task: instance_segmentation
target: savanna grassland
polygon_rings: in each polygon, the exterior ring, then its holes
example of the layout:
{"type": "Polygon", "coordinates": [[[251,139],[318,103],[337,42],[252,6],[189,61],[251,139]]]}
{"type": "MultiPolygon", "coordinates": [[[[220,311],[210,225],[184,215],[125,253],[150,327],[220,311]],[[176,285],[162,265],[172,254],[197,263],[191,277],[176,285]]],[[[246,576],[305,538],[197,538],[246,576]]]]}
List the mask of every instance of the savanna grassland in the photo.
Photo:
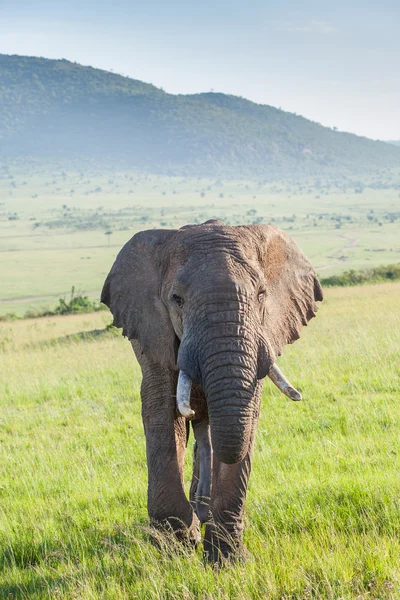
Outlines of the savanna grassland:
{"type": "MultiPolygon", "coordinates": [[[[251,600],[400,600],[400,282],[328,290],[318,316],[295,345],[287,348],[279,363],[305,400],[292,403],[266,382],[247,503],[245,541],[252,556],[245,564],[226,565],[220,572],[203,564],[201,548],[191,552],[167,537],[162,552],[150,544],[146,502],[147,475],[140,403],[140,373],[129,344],[111,324],[109,312],[20,320],[29,311],[71,308],[73,299],[97,310],[102,283],[120,247],[138,231],[155,227],[172,228],[217,217],[229,224],[272,223],[284,229],[298,242],[321,277],[400,263],[400,154],[394,146],[327,128],[291,113],[224,94],[172,95],[140,81],[64,61],[0,55],[0,442],[0,598],[28,599],[251,600]]],[[[192,438],[187,449],[186,489],[191,481],[192,438]]],[[[340,283],[355,283],[355,276],[347,274],[340,283]]],[[[386,269],[386,278],[394,278],[394,270],[386,269]]]]}
{"type": "Polygon", "coordinates": [[[72,286],[97,300],[106,274],[121,246],[137,231],[157,227],[170,228],[218,217],[230,224],[259,223],[273,223],[284,229],[296,239],[322,277],[351,268],[363,268],[400,262],[400,173],[384,168],[376,175],[361,179],[331,175],[320,179],[309,177],[288,179],[283,183],[260,180],[231,180],[182,177],[168,177],[125,171],[105,170],[95,165],[79,167],[71,162],[69,168],[30,161],[23,163],[16,160],[0,168],[0,267],[2,282],[0,297],[0,315],[10,312],[22,315],[28,310],[54,307],[59,296],[68,294],[72,286]]]}
{"type": "MultiPolygon", "coordinates": [[[[0,598],[127,599],[267,599],[396,600],[400,597],[400,450],[399,441],[400,419],[399,387],[400,365],[400,283],[328,290],[319,313],[296,344],[287,348],[280,362],[288,376],[303,393],[303,403],[291,403],[266,381],[247,504],[245,540],[253,559],[216,571],[202,564],[201,549],[193,553],[170,545],[169,553],[158,551],[148,540],[145,447],[140,415],[140,372],[127,341],[111,330],[102,333],[111,316],[101,313],[0,323],[0,598]]],[[[186,482],[190,482],[192,437],[188,448],[186,482]]]]}

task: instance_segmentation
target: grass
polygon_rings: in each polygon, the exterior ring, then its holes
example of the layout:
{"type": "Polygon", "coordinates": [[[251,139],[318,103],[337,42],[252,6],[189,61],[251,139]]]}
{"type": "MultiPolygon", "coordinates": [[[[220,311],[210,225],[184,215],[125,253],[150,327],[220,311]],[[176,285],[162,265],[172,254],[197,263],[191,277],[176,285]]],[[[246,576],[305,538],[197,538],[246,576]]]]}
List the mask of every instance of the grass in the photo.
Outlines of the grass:
{"type": "MultiPolygon", "coordinates": [[[[291,403],[266,382],[247,503],[245,541],[254,559],[218,572],[202,565],[201,549],[194,553],[172,547],[168,553],[159,551],[149,543],[146,507],[146,467],[144,438],[140,416],[140,372],[127,341],[113,334],[78,336],[74,334],[103,328],[111,319],[108,314],[78,315],[0,323],[0,598],[61,599],[242,599],[301,600],[312,599],[397,600],[400,596],[399,408],[400,344],[400,283],[327,290],[327,299],[299,342],[287,348],[280,362],[288,376],[303,393],[303,403],[291,403]]],[[[189,485],[192,440],[187,455],[186,481],[189,485]]]]}
{"type": "Polygon", "coordinates": [[[354,184],[335,179],[322,181],[307,179],[274,184],[261,181],[236,181],[145,175],[132,172],[104,172],[94,167],[81,172],[55,167],[26,164],[23,168],[12,164],[7,171],[0,168],[0,269],[3,284],[0,294],[0,315],[11,312],[22,315],[28,310],[45,310],[55,305],[59,297],[68,294],[72,285],[97,301],[105,277],[119,249],[136,231],[156,227],[176,227],[217,217],[229,223],[271,222],[285,229],[298,242],[322,277],[353,269],[364,269],[386,264],[398,264],[400,255],[400,227],[399,174],[384,175],[385,189],[377,189],[374,181],[366,182],[362,193],[355,193],[354,184]]]}

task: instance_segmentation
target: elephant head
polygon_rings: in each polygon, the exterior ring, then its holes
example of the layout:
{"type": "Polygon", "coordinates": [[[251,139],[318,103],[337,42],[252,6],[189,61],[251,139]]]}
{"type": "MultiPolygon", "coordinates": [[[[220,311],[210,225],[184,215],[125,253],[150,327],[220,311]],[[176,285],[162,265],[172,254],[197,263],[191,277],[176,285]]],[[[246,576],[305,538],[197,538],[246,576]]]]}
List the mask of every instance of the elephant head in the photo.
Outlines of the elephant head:
{"type": "Polygon", "coordinates": [[[257,383],[269,374],[278,387],[292,399],[301,399],[274,363],[285,345],[298,339],[302,326],[315,316],[316,302],[322,300],[322,291],[315,272],[295,242],[281,230],[272,226],[260,225],[230,227],[219,221],[209,221],[201,225],[186,226],[178,230],[151,230],[136,234],[121,250],[105,282],[101,300],[111,309],[116,327],[122,327],[124,336],[139,341],[141,350],[151,362],[181,373],[178,380],[178,409],[187,417],[191,418],[190,391],[192,382],[199,384],[205,393],[214,453],[223,464],[239,462],[247,451],[253,422],[258,409],[254,400],[257,383]]]}

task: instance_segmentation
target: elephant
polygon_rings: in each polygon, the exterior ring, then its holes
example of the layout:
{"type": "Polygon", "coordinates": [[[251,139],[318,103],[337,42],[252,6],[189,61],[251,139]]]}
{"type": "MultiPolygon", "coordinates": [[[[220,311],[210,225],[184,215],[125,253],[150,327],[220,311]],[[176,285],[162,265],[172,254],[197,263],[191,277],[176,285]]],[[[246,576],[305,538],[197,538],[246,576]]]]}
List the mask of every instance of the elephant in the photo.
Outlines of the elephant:
{"type": "Polygon", "coordinates": [[[203,545],[205,559],[214,563],[244,555],[243,532],[245,499],[250,472],[263,383],[267,375],[289,399],[298,400],[302,398],[275,364],[284,347],[298,339],[303,325],[316,315],[318,301],[323,299],[322,289],[314,270],[294,240],[277,227],[262,224],[231,226],[214,219],[198,225],[186,225],[178,229],[154,229],[136,233],[120,251],[104,283],[100,301],[110,308],[115,324],[130,341],[142,371],[141,397],[148,472],[148,512],[152,526],[172,531],[179,538],[196,545],[201,541],[200,526],[205,524],[203,545]],[[192,482],[188,499],[185,494],[183,482],[184,457],[191,423],[195,439],[192,482]]]}

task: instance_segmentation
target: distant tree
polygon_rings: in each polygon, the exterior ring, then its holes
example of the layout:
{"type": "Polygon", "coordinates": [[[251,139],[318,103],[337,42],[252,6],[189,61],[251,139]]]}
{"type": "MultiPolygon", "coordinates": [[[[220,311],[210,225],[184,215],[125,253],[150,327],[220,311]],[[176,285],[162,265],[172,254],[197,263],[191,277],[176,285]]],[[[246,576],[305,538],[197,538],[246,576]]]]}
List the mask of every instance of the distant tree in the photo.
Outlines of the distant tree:
{"type": "Polygon", "coordinates": [[[111,236],[113,232],[110,230],[109,230],[105,232],[105,235],[107,236],[108,242],[108,246],[110,243],[110,236],[111,236]]]}

